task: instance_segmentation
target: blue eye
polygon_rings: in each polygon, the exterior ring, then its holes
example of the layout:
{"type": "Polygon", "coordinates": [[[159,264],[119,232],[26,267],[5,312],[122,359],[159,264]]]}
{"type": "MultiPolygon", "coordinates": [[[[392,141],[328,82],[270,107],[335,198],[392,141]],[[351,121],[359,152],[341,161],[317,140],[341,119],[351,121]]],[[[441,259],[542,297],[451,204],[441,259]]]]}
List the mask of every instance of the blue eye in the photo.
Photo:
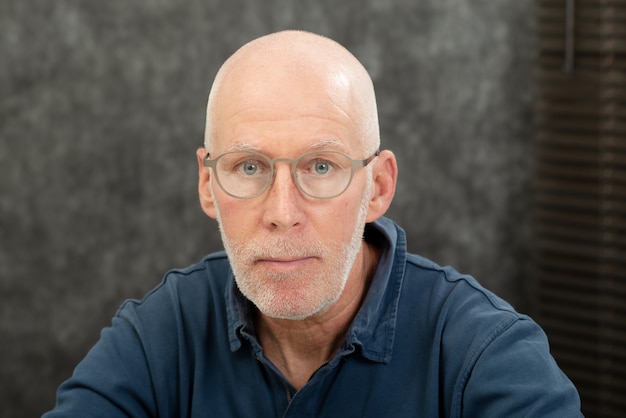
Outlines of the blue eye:
{"type": "Polygon", "coordinates": [[[314,165],[314,170],[316,174],[326,174],[330,171],[331,167],[329,163],[324,161],[320,162],[316,162],[314,165]]]}
{"type": "Polygon", "coordinates": [[[241,165],[241,169],[243,173],[250,176],[256,174],[258,170],[258,166],[257,164],[248,162],[249,163],[244,163],[241,165]]]}

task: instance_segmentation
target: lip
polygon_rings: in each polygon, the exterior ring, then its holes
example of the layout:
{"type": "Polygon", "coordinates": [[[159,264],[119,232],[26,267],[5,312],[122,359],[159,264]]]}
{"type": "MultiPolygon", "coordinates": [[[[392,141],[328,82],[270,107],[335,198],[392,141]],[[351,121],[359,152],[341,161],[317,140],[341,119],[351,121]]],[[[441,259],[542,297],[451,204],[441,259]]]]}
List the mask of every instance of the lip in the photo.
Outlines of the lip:
{"type": "Polygon", "coordinates": [[[257,265],[270,269],[280,271],[287,271],[298,270],[303,268],[314,261],[315,261],[315,257],[310,257],[306,257],[288,258],[270,258],[258,259],[256,262],[257,265]]]}

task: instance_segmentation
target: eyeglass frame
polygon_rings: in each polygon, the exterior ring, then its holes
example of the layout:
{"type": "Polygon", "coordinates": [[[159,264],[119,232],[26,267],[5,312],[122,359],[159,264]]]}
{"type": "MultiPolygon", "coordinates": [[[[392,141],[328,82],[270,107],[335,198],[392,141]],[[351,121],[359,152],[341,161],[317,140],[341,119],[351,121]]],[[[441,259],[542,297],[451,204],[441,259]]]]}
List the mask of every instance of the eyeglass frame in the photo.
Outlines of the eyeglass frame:
{"type": "Polygon", "coordinates": [[[354,159],[342,152],[333,150],[325,151],[316,151],[303,154],[294,159],[286,158],[276,158],[272,159],[261,153],[256,151],[246,150],[239,150],[235,151],[229,151],[221,154],[214,159],[210,159],[210,154],[208,151],[203,159],[203,167],[212,168],[219,186],[225,193],[234,198],[245,200],[257,198],[267,191],[274,182],[276,173],[275,164],[278,162],[290,162],[292,179],[297,188],[303,193],[308,196],[315,199],[324,200],[331,199],[339,196],[347,190],[351,183],[356,169],[369,165],[374,159],[380,155],[380,150],[376,150],[370,157],[363,159],[354,159]],[[351,164],[351,170],[349,179],[344,189],[334,195],[326,197],[319,197],[312,195],[304,190],[300,184],[296,171],[297,166],[300,160],[308,156],[320,153],[328,153],[339,154],[347,158],[351,164]],[[216,168],[218,160],[224,156],[232,153],[248,153],[257,155],[268,161],[271,171],[271,175],[267,183],[258,193],[248,197],[242,197],[231,193],[222,185],[216,168]]]}

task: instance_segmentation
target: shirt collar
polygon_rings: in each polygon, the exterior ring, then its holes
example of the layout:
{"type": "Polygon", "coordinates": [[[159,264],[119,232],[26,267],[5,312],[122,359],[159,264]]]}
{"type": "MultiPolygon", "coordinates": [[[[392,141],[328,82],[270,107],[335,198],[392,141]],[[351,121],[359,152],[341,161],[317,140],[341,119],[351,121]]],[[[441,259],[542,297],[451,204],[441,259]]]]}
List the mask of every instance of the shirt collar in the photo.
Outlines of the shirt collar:
{"type": "MultiPolygon", "coordinates": [[[[366,225],[365,234],[366,241],[377,241],[382,249],[380,260],[365,299],[348,331],[345,343],[340,351],[344,355],[358,350],[366,358],[373,361],[386,363],[390,361],[395,333],[398,304],[403,276],[406,256],[406,240],[404,231],[388,218],[383,217],[372,223],[366,225]]],[[[255,336],[251,304],[241,293],[237,287],[231,270],[225,296],[228,321],[229,340],[232,352],[238,350],[242,344],[242,339],[247,339],[257,350],[259,346],[255,336]]]]}

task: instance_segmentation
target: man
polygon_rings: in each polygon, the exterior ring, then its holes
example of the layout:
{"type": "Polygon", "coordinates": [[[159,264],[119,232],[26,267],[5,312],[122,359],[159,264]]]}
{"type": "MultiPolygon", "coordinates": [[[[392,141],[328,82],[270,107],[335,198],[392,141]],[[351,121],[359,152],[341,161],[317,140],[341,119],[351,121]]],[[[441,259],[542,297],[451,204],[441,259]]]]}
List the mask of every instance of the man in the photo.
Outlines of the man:
{"type": "Polygon", "coordinates": [[[197,151],[200,202],[205,213],[218,221],[226,252],[207,256],[200,264],[166,274],[164,282],[141,301],[126,301],[93,349],[59,390],[57,407],[45,417],[207,417],[562,417],[581,416],[577,391],[551,358],[545,335],[535,323],[480,286],[474,279],[406,252],[404,232],[383,215],[393,199],[397,175],[396,157],[389,151],[379,151],[379,133],[375,98],[371,79],[358,60],[336,42],[311,33],[286,31],[259,38],[238,50],[217,73],[208,101],[205,147],[197,151]]]}

